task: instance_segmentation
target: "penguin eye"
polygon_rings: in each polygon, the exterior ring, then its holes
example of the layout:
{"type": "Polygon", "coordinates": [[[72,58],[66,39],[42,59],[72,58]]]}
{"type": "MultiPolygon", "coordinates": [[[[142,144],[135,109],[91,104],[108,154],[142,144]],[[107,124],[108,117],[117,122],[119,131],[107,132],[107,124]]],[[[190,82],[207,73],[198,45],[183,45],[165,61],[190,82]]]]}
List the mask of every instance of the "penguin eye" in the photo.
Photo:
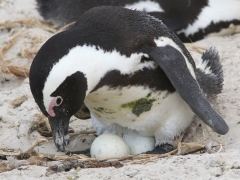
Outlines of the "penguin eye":
{"type": "Polygon", "coordinates": [[[57,106],[61,105],[63,101],[62,97],[58,96],[56,100],[56,104],[57,106]]]}

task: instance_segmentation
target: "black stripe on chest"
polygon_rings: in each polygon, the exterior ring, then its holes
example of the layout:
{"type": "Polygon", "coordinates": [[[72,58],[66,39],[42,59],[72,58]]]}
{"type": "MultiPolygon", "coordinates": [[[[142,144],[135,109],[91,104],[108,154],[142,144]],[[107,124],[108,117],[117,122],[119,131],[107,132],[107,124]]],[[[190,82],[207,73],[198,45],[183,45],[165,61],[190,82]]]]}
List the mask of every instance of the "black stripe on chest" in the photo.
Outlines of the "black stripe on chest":
{"type": "Polygon", "coordinates": [[[121,74],[119,70],[113,70],[109,72],[105,75],[91,92],[93,92],[100,88],[104,86],[108,86],[111,88],[120,88],[130,86],[140,86],[147,87],[151,89],[153,89],[153,91],[162,91],[166,90],[170,92],[170,93],[175,92],[175,89],[170,81],[167,77],[166,75],[161,68],[157,67],[158,68],[152,69],[144,68],[132,74],[124,74],[126,75],[121,74]]]}

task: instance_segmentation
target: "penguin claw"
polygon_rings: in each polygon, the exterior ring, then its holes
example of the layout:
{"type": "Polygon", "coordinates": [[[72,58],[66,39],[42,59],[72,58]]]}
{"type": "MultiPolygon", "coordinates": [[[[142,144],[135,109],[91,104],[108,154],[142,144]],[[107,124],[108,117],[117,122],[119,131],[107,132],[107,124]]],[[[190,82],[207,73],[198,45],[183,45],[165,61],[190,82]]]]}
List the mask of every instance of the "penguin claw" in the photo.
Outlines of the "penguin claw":
{"type": "Polygon", "coordinates": [[[5,155],[0,155],[0,160],[7,160],[7,156],[5,155]]]}
{"type": "Polygon", "coordinates": [[[156,148],[151,151],[147,151],[146,154],[164,154],[169,152],[173,150],[174,149],[172,145],[167,143],[163,144],[162,144],[155,147],[156,148]]]}

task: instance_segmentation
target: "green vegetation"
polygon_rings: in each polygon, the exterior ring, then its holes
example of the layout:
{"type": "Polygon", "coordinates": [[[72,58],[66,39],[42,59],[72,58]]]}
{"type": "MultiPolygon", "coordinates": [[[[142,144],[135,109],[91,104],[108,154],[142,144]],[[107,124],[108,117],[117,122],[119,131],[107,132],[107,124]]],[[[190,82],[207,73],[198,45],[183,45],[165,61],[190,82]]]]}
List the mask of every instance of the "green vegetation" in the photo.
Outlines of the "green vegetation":
{"type": "Polygon", "coordinates": [[[134,101],[121,105],[121,108],[127,108],[132,109],[132,113],[133,113],[138,116],[144,112],[146,112],[150,110],[153,104],[153,102],[157,99],[151,98],[153,99],[150,99],[151,93],[150,93],[144,98],[142,98],[138,100],[134,101]]]}

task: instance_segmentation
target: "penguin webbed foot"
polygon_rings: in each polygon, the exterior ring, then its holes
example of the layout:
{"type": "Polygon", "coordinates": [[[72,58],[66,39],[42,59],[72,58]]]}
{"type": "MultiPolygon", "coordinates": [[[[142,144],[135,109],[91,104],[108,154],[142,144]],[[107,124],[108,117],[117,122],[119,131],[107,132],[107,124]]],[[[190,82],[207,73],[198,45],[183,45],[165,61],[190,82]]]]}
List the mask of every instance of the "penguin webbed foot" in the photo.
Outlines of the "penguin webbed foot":
{"type": "Polygon", "coordinates": [[[0,155],[0,160],[7,160],[7,156],[5,155],[0,155]]]}
{"type": "Polygon", "coordinates": [[[155,147],[156,148],[151,151],[147,151],[146,154],[164,154],[169,152],[173,150],[174,150],[174,148],[171,144],[165,143],[166,144],[162,144],[155,147]]]}
{"type": "Polygon", "coordinates": [[[90,150],[91,149],[85,149],[87,150],[75,151],[70,151],[66,152],[66,155],[77,154],[82,154],[86,156],[91,157],[90,150]]]}

